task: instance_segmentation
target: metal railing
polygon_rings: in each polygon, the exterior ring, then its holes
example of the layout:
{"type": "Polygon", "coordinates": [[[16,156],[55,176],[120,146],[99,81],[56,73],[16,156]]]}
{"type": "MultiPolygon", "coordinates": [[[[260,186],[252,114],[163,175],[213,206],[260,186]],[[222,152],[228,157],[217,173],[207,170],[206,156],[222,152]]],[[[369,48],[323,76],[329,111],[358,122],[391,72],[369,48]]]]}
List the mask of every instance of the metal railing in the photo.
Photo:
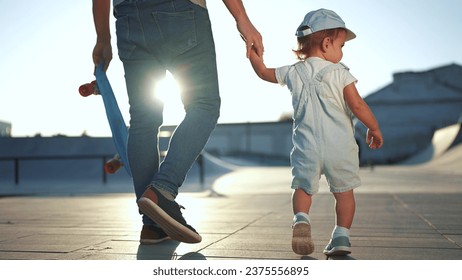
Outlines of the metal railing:
{"type": "Polygon", "coordinates": [[[21,174],[21,170],[20,161],[28,161],[51,160],[90,160],[94,159],[96,160],[100,159],[102,164],[101,163],[102,181],[107,184],[107,174],[104,170],[104,165],[107,161],[113,157],[113,155],[67,155],[59,156],[20,156],[0,157],[0,161],[12,161],[14,165],[14,181],[17,186],[20,182],[21,174]]]}
{"type": "MultiPolygon", "coordinates": [[[[12,161],[14,164],[14,181],[17,186],[20,182],[21,174],[21,161],[50,160],[96,160],[101,159],[101,174],[103,183],[107,183],[108,179],[108,174],[104,171],[104,166],[106,162],[114,157],[114,155],[62,155],[60,156],[57,155],[53,156],[18,156],[0,157],[0,161],[12,161]]],[[[201,185],[203,186],[205,178],[205,173],[204,168],[203,157],[201,153],[195,162],[198,164],[199,170],[199,180],[201,185]]]]}

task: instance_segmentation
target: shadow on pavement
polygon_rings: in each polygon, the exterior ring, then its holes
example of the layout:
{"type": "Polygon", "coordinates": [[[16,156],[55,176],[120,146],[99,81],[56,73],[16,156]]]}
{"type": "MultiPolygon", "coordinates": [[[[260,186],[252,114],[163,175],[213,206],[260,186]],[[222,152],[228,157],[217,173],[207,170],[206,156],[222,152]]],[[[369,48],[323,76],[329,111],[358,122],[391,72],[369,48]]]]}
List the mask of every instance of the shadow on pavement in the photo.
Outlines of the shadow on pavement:
{"type": "Polygon", "coordinates": [[[176,258],[176,252],[175,254],[176,249],[180,243],[180,242],[173,240],[169,240],[163,242],[159,244],[148,245],[144,245],[140,244],[138,248],[137,255],[137,260],[171,260],[176,258]]]}
{"type": "Polygon", "coordinates": [[[192,252],[188,253],[179,258],[178,260],[206,260],[206,257],[200,253],[196,252],[192,252]]]}
{"type": "MultiPolygon", "coordinates": [[[[348,255],[346,256],[329,256],[331,257],[326,256],[325,260],[357,260],[353,257],[348,255]]],[[[301,256],[300,259],[303,260],[320,260],[316,258],[315,257],[307,256],[301,256]]]]}
{"type": "Polygon", "coordinates": [[[137,260],[206,260],[205,256],[197,252],[193,252],[187,253],[179,257],[176,250],[180,242],[173,240],[169,240],[158,244],[148,245],[144,245],[140,244],[138,248],[137,255],[137,260]]]}
{"type": "Polygon", "coordinates": [[[327,257],[326,255],[326,260],[357,260],[353,257],[348,255],[346,256],[333,256],[327,257]]]}
{"type": "Polygon", "coordinates": [[[317,260],[319,259],[309,256],[302,256],[301,255],[300,260],[317,260]]]}

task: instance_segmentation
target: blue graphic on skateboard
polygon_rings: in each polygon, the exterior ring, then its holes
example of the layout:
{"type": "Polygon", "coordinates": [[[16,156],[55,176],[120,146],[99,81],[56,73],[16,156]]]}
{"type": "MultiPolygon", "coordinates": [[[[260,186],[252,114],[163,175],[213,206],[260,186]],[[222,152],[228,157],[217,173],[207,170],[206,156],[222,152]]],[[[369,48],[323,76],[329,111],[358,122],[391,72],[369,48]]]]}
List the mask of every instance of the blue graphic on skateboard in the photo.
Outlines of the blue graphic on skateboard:
{"type": "Polygon", "coordinates": [[[132,177],[131,171],[129,166],[127,152],[128,130],[120,110],[113,91],[106,74],[103,70],[103,64],[101,63],[95,70],[95,74],[96,80],[90,83],[80,86],[79,92],[82,96],[86,97],[93,94],[102,96],[108,121],[110,126],[114,143],[118,154],[117,154],[104,165],[105,172],[112,174],[116,172],[122,165],[131,177],[132,177]]]}

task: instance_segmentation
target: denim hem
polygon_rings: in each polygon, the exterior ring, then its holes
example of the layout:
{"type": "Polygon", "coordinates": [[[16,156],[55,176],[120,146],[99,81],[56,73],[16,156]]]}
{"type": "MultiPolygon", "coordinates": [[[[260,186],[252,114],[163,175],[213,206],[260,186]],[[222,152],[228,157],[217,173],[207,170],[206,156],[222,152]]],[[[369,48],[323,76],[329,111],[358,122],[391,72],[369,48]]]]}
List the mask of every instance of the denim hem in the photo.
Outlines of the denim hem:
{"type": "Polygon", "coordinates": [[[291,189],[295,190],[299,189],[303,190],[306,194],[310,195],[314,195],[314,194],[318,193],[318,191],[319,187],[314,189],[311,187],[305,187],[294,185],[293,186],[292,184],[291,189]]]}
{"type": "Polygon", "coordinates": [[[175,199],[178,194],[178,190],[177,189],[173,189],[166,185],[159,182],[152,182],[151,186],[159,190],[165,191],[171,194],[175,199]]]}
{"type": "Polygon", "coordinates": [[[360,183],[358,184],[357,184],[341,188],[338,188],[330,186],[330,192],[333,193],[343,193],[348,191],[353,190],[361,185],[360,183]]]}

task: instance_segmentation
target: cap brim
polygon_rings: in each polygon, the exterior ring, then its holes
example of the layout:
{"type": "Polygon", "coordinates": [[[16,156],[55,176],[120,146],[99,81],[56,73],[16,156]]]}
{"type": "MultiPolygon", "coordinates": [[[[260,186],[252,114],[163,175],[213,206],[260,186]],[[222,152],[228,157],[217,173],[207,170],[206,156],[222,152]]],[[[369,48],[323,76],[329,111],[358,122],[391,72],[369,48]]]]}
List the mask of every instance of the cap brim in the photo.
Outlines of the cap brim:
{"type": "Polygon", "coordinates": [[[346,29],[347,32],[346,37],[346,41],[352,40],[352,39],[356,38],[356,34],[347,28],[346,29]]]}

